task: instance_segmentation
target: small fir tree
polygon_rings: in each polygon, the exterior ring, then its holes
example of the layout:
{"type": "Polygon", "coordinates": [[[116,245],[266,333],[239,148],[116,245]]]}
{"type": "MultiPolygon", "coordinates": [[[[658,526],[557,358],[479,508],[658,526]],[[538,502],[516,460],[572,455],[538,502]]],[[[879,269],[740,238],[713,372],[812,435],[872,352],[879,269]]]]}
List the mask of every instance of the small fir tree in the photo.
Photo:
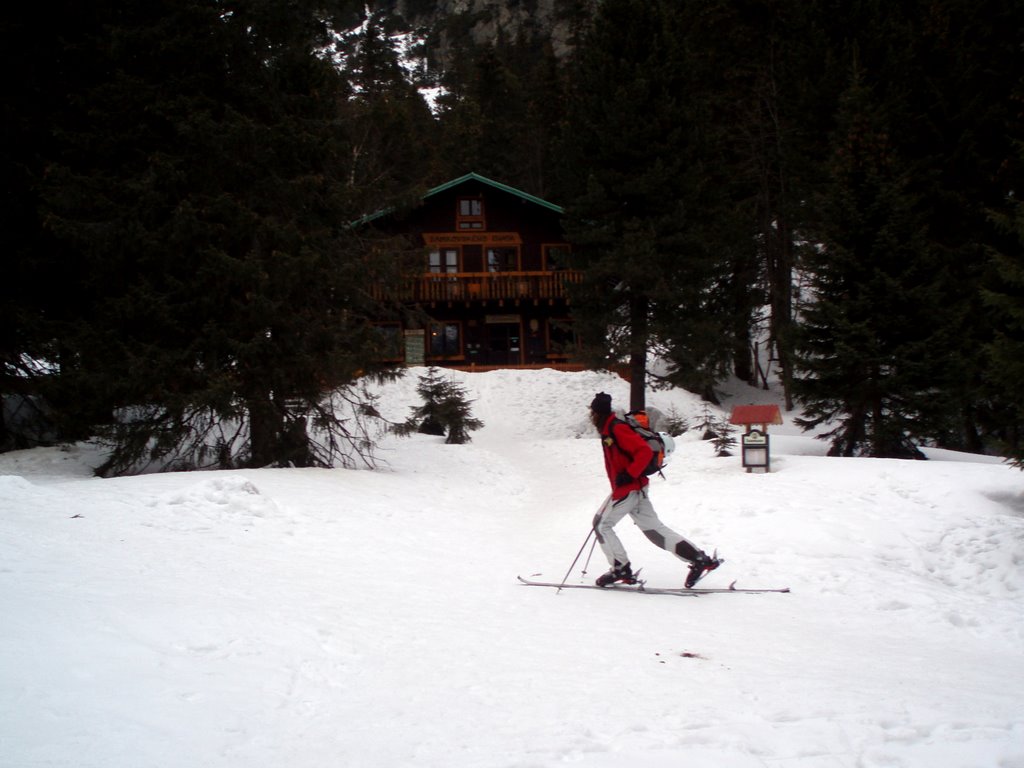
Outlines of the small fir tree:
{"type": "Polygon", "coordinates": [[[717,427],[717,421],[708,404],[704,402],[699,422],[696,427],[701,431],[701,440],[713,440],[718,436],[717,427]]]}
{"type": "Polygon", "coordinates": [[[442,404],[448,396],[448,383],[441,378],[439,370],[435,367],[430,367],[426,373],[420,377],[417,392],[423,399],[423,405],[414,410],[413,420],[419,422],[415,429],[418,433],[440,436],[444,436],[446,432],[443,419],[441,414],[442,404]]]}
{"type": "Polygon", "coordinates": [[[733,428],[726,419],[720,418],[715,421],[714,428],[715,435],[712,441],[715,448],[715,455],[719,457],[728,457],[733,455],[732,451],[735,447],[737,442],[733,428]]]}
{"type": "Polygon", "coordinates": [[[441,416],[447,428],[448,433],[445,443],[450,444],[464,444],[471,441],[469,433],[482,427],[484,423],[471,415],[471,401],[466,399],[466,392],[459,386],[452,382],[449,393],[441,403],[441,416]]]}
{"type": "Polygon", "coordinates": [[[675,406],[671,406],[665,419],[664,425],[665,431],[673,437],[677,437],[686,433],[690,427],[688,420],[675,406]]]}
{"type": "Polygon", "coordinates": [[[471,415],[471,403],[463,387],[450,380],[443,379],[438,369],[431,366],[424,375],[420,376],[417,391],[424,401],[422,405],[413,408],[413,413],[407,421],[392,428],[399,436],[407,436],[415,432],[436,435],[447,435],[445,442],[449,444],[465,444],[471,440],[469,433],[482,427],[484,423],[471,415]]]}

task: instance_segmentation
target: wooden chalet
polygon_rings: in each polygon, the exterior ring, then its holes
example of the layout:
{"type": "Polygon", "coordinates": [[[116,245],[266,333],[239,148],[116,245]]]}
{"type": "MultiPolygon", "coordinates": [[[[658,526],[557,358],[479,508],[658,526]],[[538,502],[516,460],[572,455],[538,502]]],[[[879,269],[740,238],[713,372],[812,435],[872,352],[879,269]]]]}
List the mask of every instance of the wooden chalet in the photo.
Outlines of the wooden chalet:
{"type": "Polygon", "coordinates": [[[407,327],[401,323],[381,323],[382,331],[393,336],[395,355],[409,365],[432,365],[479,370],[498,368],[580,368],[570,362],[575,346],[565,286],[581,279],[580,273],[566,268],[569,249],[561,228],[562,207],[472,172],[429,190],[412,211],[378,213],[364,221],[393,234],[404,234],[422,254],[422,268],[408,275],[396,298],[404,305],[421,310],[430,319],[419,327],[407,327]]]}

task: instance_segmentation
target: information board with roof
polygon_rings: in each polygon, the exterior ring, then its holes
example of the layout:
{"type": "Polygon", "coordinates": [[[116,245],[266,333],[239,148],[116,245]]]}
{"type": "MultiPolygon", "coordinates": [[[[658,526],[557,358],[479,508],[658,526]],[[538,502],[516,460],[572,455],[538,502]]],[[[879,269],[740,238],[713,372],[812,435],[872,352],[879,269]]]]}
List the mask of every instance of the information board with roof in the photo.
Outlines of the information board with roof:
{"type": "Polygon", "coordinates": [[[755,469],[761,469],[766,472],[770,471],[770,454],[768,430],[769,425],[781,425],[783,421],[778,405],[735,405],[729,420],[731,424],[745,427],[745,432],[742,437],[742,464],[748,473],[755,469]]]}

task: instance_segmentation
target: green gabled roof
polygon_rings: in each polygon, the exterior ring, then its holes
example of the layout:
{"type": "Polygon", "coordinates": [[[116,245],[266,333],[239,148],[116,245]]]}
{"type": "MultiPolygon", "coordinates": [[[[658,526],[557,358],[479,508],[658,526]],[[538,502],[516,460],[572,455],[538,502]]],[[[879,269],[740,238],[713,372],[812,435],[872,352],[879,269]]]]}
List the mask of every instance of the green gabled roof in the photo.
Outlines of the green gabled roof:
{"type": "Polygon", "coordinates": [[[537,197],[505,184],[493,180],[476,173],[472,172],[429,190],[423,197],[426,198],[454,187],[470,180],[475,180],[516,196],[522,199],[549,209],[557,213],[564,213],[564,209],[560,206],[537,197]]]}
{"type": "MultiPolygon", "coordinates": [[[[490,179],[474,172],[471,172],[429,190],[422,196],[424,200],[432,196],[457,186],[467,181],[474,180],[487,185],[548,209],[559,214],[564,213],[564,208],[505,184],[490,179]]],[[[364,224],[396,211],[392,206],[363,217],[351,223],[353,227],[364,224]]]]}

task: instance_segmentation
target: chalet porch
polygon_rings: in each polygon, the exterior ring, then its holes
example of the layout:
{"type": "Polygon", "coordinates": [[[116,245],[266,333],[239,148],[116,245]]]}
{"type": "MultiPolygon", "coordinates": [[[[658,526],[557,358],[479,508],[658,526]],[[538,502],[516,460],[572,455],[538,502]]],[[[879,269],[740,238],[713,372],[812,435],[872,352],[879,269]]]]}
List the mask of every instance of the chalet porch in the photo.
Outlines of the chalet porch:
{"type": "MultiPolygon", "coordinates": [[[[395,295],[387,296],[398,301],[432,305],[444,302],[483,302],[528,301],[536,304],[542,301],[553,303],[557,300],[567,301],[567,285],[579,283],[582,279],[582,273],[574,270],[552,271],[489,272],[477,273],[433,273],[406,279],[395,295]]],[[[376,298],[385,298],[378,289],[376,298]]]]}
{"type": "Polygon", "coordinates": [[[433,320],[426,329],[392,328],[402,336],[394,340],[400,352],[397,357],[409,364],[423,364],[472,371],[482,371],[509,368],[553,368],[563,370],[581,370],[583,366],[571,361],[576,346],[569,315],[568,285],[580,282],[582,273],[570,270],[457,273],[430,273],[409,278],[387,298],[423,308],[433,320]]]}

